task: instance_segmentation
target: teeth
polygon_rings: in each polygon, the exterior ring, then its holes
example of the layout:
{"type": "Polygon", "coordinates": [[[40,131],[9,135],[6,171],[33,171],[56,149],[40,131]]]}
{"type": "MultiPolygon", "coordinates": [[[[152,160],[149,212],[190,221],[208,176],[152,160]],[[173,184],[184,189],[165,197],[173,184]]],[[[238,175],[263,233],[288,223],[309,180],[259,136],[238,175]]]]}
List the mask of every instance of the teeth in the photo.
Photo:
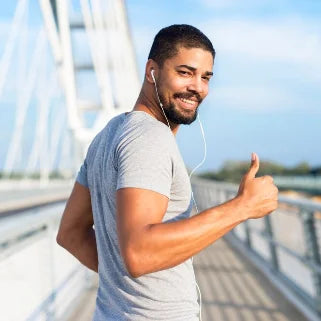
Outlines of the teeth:
{"type": "Polygon", "coordinates": [[[194,105],[195,103],[195,101],[187,99],[181,98],[180,98],[182,101],[191,105],[194,105]]]}

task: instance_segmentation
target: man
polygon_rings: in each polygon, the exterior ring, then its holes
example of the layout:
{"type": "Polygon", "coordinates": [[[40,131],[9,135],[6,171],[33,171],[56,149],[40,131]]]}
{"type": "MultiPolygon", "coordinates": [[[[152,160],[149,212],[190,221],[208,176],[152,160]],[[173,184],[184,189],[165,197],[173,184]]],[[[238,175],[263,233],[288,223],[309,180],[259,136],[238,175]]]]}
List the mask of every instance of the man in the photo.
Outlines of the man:
{"type": "Polygon", "coordinates": [[[198,320],[198,307],[194,273],[191,257],[211,244],[238,224],[250,218],[259,218],[277,209],[277,190],[270,176],[255,178],[260,163],[256,154],[252,154],[252,163],[248,172],[242,179],[237,196],[228,202],[208,209],[192,217],[191,187],[186,169],[176,144],[175,137],[180,124],[190,124],[196,119],[198,107],[207,94],[209,82],[212,74],[215,51],[209,39],[199,29],[186,25],[174,25],[161,30],[155,37],[146,66],[144,82],[138,99],[132,111],[115,116],[92,142],[63,215],[56,241],[89,268],[99,273],[99,283],[94,320],[175,320],[190,321],[198,320]]]}

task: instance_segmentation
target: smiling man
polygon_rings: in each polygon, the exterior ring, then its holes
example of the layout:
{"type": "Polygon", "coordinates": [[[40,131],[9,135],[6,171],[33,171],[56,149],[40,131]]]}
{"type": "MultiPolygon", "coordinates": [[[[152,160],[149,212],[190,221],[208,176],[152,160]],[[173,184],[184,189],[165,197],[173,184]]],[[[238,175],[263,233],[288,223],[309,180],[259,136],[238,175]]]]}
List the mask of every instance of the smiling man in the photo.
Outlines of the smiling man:
{"type": "Polygon", "coordinates": [[[162,119],[164,116],[159,106],[160,102],[165,105],[165,113],[168,119],[171,123],[171,128],[178,129],[179,124],[190,124],[196,119],[198,106],[206,96],[208,92],[208,82],[213,74],[212,70],[215,56],[215,51],[210,41],[205,35],[201,34],[187,33],[182,36],[182,30],[193,30],[192,27],[180,26],[181,32],[178,31],[178,27],[173,27],[164,29],[156,36],[149,55],[149,59],[146,66],[146,78],[147,84],[151,84],[152,88],[146,86],[146,90],[142,90],[138,102],[137,108],[151,107],[162,119]],[[154,98],[152,102],[146,100],[150,95],[154,98]],[[151,73],[154,69],[154,78],[151,77],[151,73]],[[159,97],[155,97],[155,93],[159,93],[159,97]],[[158,87],[154,80],[156,76],[158,87]]]}
{"type": "Polygon", "coordinates": [[[163,29],[156,35],[146,64],[145,77],[140,94],[132,111],[115,116],[94,139],[91,144],[64,212],[56,241],[89,268],[99,273],[99,280],[94,321],[121,320],[140,320],[194,321],[199,319],[196,284],[191,258],[246,219],[262,217],[277,208],[277,190],[270,176],[254,178],[259,166],[258,157],[254,154],[249,172],[243,177],[237,196],[228,202],[208,209],[192,217],[191,185],[188,174],[176,143],[175,136],[181,124],[190,124],[196,119],[199,106],[208,93],[208,86],[212,74],[215,52],[210,40],[199,30],[189,25],[174,25],[163,29]]]}

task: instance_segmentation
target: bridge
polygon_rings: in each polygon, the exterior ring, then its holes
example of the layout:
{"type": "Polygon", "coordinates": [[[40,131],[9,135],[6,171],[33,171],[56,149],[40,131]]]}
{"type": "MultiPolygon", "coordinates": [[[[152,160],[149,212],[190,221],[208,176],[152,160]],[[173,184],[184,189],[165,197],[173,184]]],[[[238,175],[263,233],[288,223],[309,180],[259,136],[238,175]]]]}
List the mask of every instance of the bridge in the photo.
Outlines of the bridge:
{"type": "Polygon", "coordinates": [[[312,177],[314,176],[283,176],[285,177],[279,176],[275,176],[274,179],[275,182],[279,187],[287,189],[294,189],[299,190],[305,192],[315,193],[319,193],[321,189],[321,180],[320,176],[312,177]]]}
{"type": "MultiPolygon", "coordinates": [[[[139,83],[132,41],[124,1],[81,0],[69,2],[62,0],[38,0],[42,23],[35,33],[27,22],[31,0],[18,0],[9,34],[0,58],[0,107],[8,96],[13,100],[16,112],[8,143],[4,167],[0,182],[0,280],[1,320],[92,320],[98,283],[97,274],[87,269],[56,243],[56,236],[63,209],[74,182],[74,178],[91,139],[113,116],[125,111],[133,104],[139,89],[139,83]],[[30,47],[30,58],[20,54],[26,43],[25,32],[34,32],[34,41],[30,47]],[[6,79],[18,67],[17,85],[8,86],[6,79]],[[118,77],[125,73],[127,77],[118,77]]],[[[320,228],[321,204],[305,199],[297,199],[281,196],[278,209],[267,217],[242,223],[194,258],[195,273],[201,290],[202,320],[242,321],[261,320],[290,321],[321,320],[321,287],[320,228]]],[[[196,177],[192,180],[193,193],[200,211],[225,202],[235,196],[238,187],[233,184],[207,180],[196,177]]],[[[291,187],[291,182],[278,177],[280,185],[291,187]]]]}

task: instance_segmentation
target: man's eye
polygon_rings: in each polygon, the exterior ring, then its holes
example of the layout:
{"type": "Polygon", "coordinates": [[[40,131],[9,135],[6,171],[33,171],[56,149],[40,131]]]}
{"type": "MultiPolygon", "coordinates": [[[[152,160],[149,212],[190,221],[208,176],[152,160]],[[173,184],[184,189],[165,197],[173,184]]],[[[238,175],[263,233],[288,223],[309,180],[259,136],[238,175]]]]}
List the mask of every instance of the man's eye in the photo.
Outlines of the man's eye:
{"type": "Polygon", "coordinates": [[[190,73],[186,71],[181,71],[183,70],[179,71],[178,72],[183,75],[187,75],[190,73]]]}

